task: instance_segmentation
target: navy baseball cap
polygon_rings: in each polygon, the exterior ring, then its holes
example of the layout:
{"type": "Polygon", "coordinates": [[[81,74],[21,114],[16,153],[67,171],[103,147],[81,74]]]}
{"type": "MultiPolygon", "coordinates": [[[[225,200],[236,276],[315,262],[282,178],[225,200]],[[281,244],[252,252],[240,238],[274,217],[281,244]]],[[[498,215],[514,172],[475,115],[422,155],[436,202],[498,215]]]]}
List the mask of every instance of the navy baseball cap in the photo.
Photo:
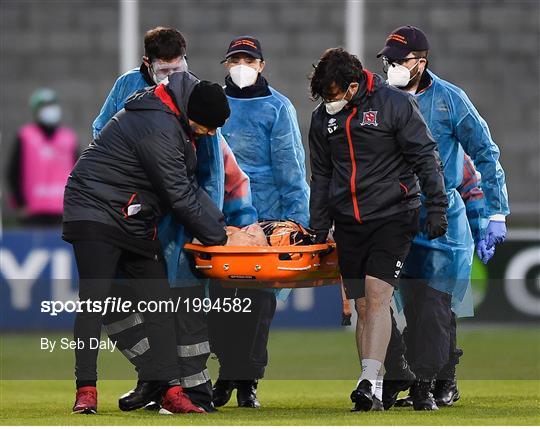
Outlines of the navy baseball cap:
{"type": "Polygon", "coordinates": [[[232,40],[227,51],[225,58],[222,62],[231,56],[238,53],[244,53],[252,56],[257,59],[263,60],[262,52],[260,42],[255,38],[251,36],[241,36],[232,40]]]}
{"type": "Polygon", "coordinates": [[[411,51],[420,51],[429,50],[429,44],[426,35],[418,28],[411,26],[404,26],[396,29],[387,37],[385,47],[377,54],[377,58],[384,56],[390,59],[396,60],[405,58],[411,51]]]}

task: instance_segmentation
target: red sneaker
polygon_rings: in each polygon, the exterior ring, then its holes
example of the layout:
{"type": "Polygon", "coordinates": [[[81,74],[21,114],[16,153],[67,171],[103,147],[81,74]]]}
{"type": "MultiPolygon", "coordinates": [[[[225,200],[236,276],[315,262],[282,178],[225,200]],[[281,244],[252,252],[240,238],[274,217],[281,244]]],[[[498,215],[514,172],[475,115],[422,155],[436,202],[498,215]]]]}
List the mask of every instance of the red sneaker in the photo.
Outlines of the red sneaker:
{"type": "Polygon", "coordinates": [[[175,386],[168,389],[163,398],[162,403],[162,410],[159,414],[178,413],[206,413],[203,409],[196,406],[192,403],[190,399],[183,391],[182,387],[178,386],[175,386]]]}
{"type": "Polygon", "coordinates": [[[97,414],[97,391],[96,387],[90,386],[85,387],[77,388],[76,394],[76,398],[75,403],[73,407],[72,413],[83,414],[97,414]]]}

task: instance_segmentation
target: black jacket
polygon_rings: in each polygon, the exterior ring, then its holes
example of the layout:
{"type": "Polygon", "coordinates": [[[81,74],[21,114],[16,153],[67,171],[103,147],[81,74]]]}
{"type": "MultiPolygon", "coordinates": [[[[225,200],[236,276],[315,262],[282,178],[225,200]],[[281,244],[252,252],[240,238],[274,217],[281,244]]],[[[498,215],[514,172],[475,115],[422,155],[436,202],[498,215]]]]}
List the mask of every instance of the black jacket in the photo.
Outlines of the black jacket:
{"type": "Polygon", "coordinates": [[[173,216],[195,237],[207,245],[220,245],[226,242],[223,215],[204,190],[199,187],[194,176],[197,162],[194,144],[185,114],[189,97],[198,80],[188,73],[171,74],[168,86],[161,85],[138,92],[129,98],[124,108],[109,121],[95,141],[84,151],[71,174],[66,185],[64,199],[64,222],[93,221],[115,227],[131,237],[148,240],[156,239],[157,222],[165,212],[172,211],[173,216]]]}
{"type": "Polygon", "coordinates": [[[426,198],[425,204],[428,210],[445,210],[447,203],[441,164],[436,145],[421,115],[413,96],[386,84],[381,77],[365,70],[358,92],[342,111],[333,116],[328,114],[322,102],[313,113],[309,136],[311,167],[310,225],[317,231],[329,230],[333,221],[340,223],[361,223],[420,207],[420,189],[418,178],[426,198]]]}

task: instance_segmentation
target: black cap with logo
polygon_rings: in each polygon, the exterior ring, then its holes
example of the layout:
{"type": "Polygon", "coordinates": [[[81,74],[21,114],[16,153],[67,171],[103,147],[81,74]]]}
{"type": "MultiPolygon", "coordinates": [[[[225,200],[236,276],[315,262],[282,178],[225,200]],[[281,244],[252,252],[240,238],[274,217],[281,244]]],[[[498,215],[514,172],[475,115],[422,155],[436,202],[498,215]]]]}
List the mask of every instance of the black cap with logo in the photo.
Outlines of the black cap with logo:
{"type": "Polygon", "coordinates": [[[420,51],[429,50],[429,44],[426,35],[418,28],[411,26],[405,26],[394,29],[387,38],[385,46],[377,55],[377,57],[385,56],[390,59],[397,60],[405,58],[411,51],[420,51]]]}
{"type": "Polygon", "coordinates": [[[225,58],[222,62],[231,56],[238,53],[244,53],[249,55],[257,59],[263,60],[262,52],[260,42],[255,38],[251,36],[241,36],[232,40],[227,51],[225,58]]]}

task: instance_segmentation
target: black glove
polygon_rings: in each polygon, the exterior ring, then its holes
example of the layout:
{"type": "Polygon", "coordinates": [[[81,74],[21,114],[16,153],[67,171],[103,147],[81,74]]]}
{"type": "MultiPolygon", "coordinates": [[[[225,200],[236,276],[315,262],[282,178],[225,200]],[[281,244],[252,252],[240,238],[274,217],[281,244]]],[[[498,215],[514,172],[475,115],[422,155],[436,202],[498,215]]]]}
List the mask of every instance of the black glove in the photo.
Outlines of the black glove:
{"type": "Polygon", "coordinates": [[[327,239],[329,232],[328,230],[317,230],[316,232],[315,230],[315,235],[314,244],[325,244],[327,243],[327,239]]]}
{"type": "Polygon", "coordinates": [[[351,326],[351,316],[350,314],[346,315],[347,314],[342,313],[342,317],[341,326],[351,326]]]}
{"type": "Polygon", "coordinates": [[[427,215],[423,229],[429,240],[432,240],[442,236],[445,234],[448,228],[448,223],[446,214],[446,210],[429,210],[427,215]]]}

